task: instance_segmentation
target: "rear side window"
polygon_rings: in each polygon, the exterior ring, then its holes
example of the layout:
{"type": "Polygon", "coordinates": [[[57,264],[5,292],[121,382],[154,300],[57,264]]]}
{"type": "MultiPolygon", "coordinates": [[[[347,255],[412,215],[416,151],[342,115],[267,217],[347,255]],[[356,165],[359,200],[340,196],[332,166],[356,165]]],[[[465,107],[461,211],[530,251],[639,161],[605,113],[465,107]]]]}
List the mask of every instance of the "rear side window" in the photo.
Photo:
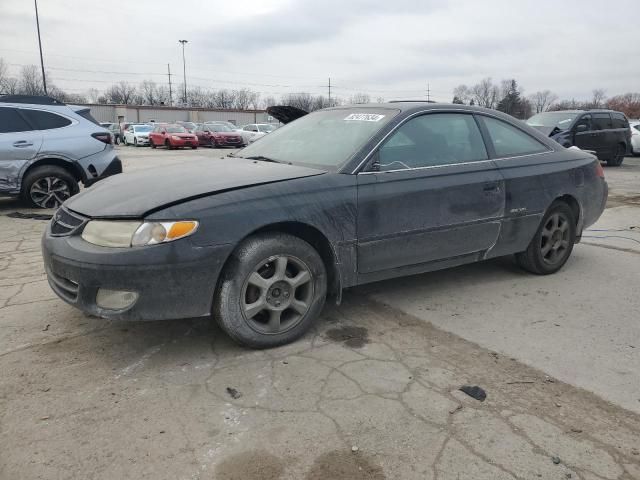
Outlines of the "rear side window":
{"type": "Polygon", "coordinates": [[[592,124],[594,130],[602,130],[611,129],[612,125],[611,116],[607,113],[593,113],[592,116],[592,124]]]}
{"type": "Polygon", "coordinates": [[[60,128],[70,125],[72,122],[68,119],[59,115],[44,111],[21,109],[20,111],[37,130],[44,130],[60,128]]]}
{"type": "Polygon", "coordinates": [[[85,109],[75,112],[80,116],[89,121],[97,125],[101,125],[100,124],[91,114],[89,109],[85,109]]]}
{"type": "Polygon", "coordinates": [[[8,133],[17,132],[32,131],[33,129],[18,112],[16,109],[4,107],[0,107],[0,133],[8,133]]]}
{"type": "Polygon", "coordinates": [[[545,152],[549,150],[546,146],[528,134],[517,128],[503,121],[491,117],[481,116],[482,119],[488,131],[492,141],[497,158],[525,155],[545,152]]]}
{"type": "Polygon", "coordinates": [[[411,119],[401,126],[379,150],[380,171],[397,170],[463,163],[486,160],[488,156],[480,131],[472,115],[453,113],[444,113],[440,114],[428,114],[411,119]]]}
{"type": "Polygon", "coordinates": [[[613,128],[629,128],[628,122],[626,118],[623,114],[619,113],[612,113],[611,116],[612,116],[612,120],[613,128]]]}

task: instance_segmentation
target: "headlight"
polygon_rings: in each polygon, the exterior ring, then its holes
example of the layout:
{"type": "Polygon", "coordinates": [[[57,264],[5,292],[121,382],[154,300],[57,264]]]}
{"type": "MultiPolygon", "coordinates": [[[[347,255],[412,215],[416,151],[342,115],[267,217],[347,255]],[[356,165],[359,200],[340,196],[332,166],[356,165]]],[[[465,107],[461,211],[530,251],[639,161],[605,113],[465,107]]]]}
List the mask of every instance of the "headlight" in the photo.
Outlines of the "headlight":
{"type": "Polygon", "coordinates": [[[198,221],[155,222],[107,221],[93,220],[89,222],[85,227],[82,233],[82,238],[86,241],[95,245],[108,247],[121,248],[136,246],[144,246],[170,242],[194,234],[198,227],[198,221]]]}

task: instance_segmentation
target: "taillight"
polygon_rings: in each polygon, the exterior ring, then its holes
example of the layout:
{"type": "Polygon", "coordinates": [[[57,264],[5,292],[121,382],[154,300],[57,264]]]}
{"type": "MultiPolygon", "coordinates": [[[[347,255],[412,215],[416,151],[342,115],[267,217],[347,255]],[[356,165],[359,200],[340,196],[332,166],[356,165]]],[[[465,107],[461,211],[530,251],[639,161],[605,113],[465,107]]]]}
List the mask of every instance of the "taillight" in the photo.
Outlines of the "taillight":
{"type": "Polygon", "coordinates": [[[596,176],[600,178],[605,178],[604,170],[599,160],[596,160],[596,176]]]}
{"type": "Polygon", "coordinates": [[[97,133],[93,133],[91,136],[96,139],[106,144],[111,144],[112,142],[111,134],[109,133],[99,132],[97,133]]]}

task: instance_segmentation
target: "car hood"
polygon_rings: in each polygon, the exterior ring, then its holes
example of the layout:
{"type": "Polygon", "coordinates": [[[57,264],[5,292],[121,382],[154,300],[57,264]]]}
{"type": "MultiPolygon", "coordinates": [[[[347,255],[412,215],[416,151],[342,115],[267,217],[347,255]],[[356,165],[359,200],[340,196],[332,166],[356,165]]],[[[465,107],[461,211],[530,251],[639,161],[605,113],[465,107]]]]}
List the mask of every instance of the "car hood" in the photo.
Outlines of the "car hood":
{"type": "Polygon", "coordinates": [[[552,136],[564,130],[562,130],[555,126],[551,127],[543,126],[531,126],[542,133],[547,136],[552,136]]]}
{"type": "Polygon", "coordinates": [[[197,198],[223,192],[264,184],[323,174],[323,171],[305,167],[228,157],[223,159],[211,160],[204,160],[116,175],[103,180],[66,201],[65,207],[80,214],[93,218],[141,218],[154,211],[197,198]]]}
{"type": "Polygon", "coordinates": [[[291,122],[299,118],[308,114],[306,111],[292,106],[273,106],[267,108],[267,113],[281,122],[281,123],[286,124],[291,122]]]}

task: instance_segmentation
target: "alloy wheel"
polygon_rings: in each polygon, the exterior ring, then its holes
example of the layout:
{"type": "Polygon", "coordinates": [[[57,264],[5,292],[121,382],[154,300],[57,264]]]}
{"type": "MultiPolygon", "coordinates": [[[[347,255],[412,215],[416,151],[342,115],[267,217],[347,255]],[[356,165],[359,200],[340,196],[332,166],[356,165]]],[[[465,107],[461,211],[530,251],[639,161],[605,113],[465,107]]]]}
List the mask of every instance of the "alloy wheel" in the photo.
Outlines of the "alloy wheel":
{"type": "Polygon", "coordinates": [[[242,313],[247,324],[254,330],[263,334],[277,334],[282,333],[296,326],[301,321],[312,306],[314,291],[313,275],[309,267],[301,260],[295,257],[286,255],[277,255],[269,258],[259,263],[245,281],[242,291],[241,302],[242,313]]]}
{"type": "Polygon", "coordinates": [[[57,208],[67,199],[71,197],[71,190],[67,182],[60,178],[52,176],[48,176],[39,179],[31,185],[29,192],[30,198],[34,203],[42,208],[57,208]]]}
{"type": "Polygon", "coordinates": [[[568,218],[562,212],[556,212],[548,218],[541,232],[541,243],[540,245],[542,257],[545,263],[551,265],[555,265],[562,261],[569,250],[571,230],[568,218]]]}

